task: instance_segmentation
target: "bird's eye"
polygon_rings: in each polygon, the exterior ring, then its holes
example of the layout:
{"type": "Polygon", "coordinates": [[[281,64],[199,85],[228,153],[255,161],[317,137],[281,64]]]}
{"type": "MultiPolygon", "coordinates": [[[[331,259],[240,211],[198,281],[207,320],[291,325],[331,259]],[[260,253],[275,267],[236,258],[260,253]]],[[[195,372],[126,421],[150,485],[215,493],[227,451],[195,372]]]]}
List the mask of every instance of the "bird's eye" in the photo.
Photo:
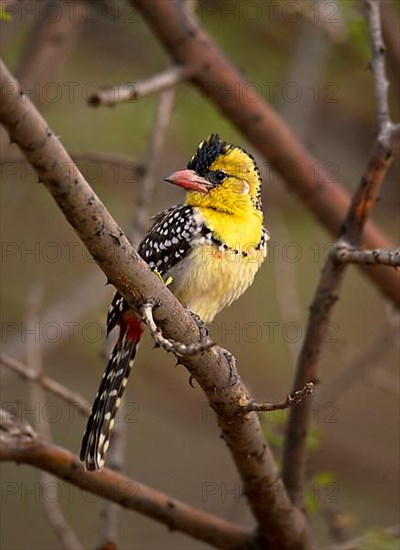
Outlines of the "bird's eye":
{"type": "Polygon", "coordinates": [[[217,183],[221,183],[226,177],[226,173],[221,170],[217,170],[214,174],[214,178],[217,183]]]}

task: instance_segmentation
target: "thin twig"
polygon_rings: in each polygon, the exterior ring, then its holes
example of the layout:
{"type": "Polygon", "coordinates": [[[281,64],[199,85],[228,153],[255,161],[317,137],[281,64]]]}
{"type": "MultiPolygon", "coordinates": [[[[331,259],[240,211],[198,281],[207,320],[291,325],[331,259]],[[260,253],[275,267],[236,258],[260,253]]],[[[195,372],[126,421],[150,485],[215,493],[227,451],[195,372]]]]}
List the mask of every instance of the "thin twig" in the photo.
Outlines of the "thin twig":
{"type": "Polygon", "coordinates": [[[165,137],[165,133],[170,119],[176,93],[176,88],[172,87],[161,92],[158,101],[149,149],[148,151],[145,172],[138,193],[132,226],[131,235],[131,242],[136,246],[143,237],[145,232],[149,216],[148,211],[155,185],[156,177],[156,173],[158,168],[165,137]]]}
{"type": "Polygon", "coordinates": [[[46,471],[73,485],[91,493],[112,501],[127,509],[135,511],[160,522],[170,529],[179,531],[219,548],[255,549],[256,545],[254,534],[248,529],[191,506],[106,468],[94,474],[85,470],[82,464],[75,455],[40,438],[30,425],[17,419],[11,414],[0,409],[0,462],[11,461],[21,464],[27,464],[46,471]]]}
{"type": "MultiPolygon", "coordinates": [[[[68,523],[63,513],[60,503],[56,500],[46,498],[46,490],[49,485],[54,483],[54,476],[44,471],[39,471],[41,490],[44,497],[41,501],[44,509],[45,515],[63,547],[68,550],[83,550],[83,547],[72,528],[68,523]]],[[[41,351],[41,341],[36,338],[34,328],[39,321],[39,311],[41,306],[43,295],[43,287],[40,285],[33,285],[28,297],[25,317],[26,327],[26,356],[27,366],[34,371],[38,377],[43,373],[43,367],[41,351]]],[[[46,406],[46,396],[43,387],[32,382],[29,384],[31,401],[33,407],[39,406],[39,411],[44,411],[46,406]]],[[[37,425],[37,430],[41,437],[51,441],[51,431],[46,418],[40,413],[37,425]]]]}
{"type": "Polygon", "coordinates": [[[377,125],[379,129],[379,137],[384,143],[385,147],[389,147],[389,137],[392,124],[390,117],[389,110],[388,93],[389,83],[386,76],[385,65],[385,45],[383,40],[381,22],[380,8],[378,0],[366,0],[371,39],[372,53],[373,57],[372,62],[372,67],[376,106],[377,121],[377,125]]]}
{"type": "Polygon", "coordinates": [[[174,66],[146,80],[137,82],[109,87],[100,89],[88,98],[88,104],[94,106],[113,106],[119,103],[131,101],[136,101],[146,96],[160,92],[174,86],[183,81],[189,78],[189,71],[182,67],[178,66],[174,66]]]}
{"type": "Polygon", "coordinates": [[[260,403],[250,402],[243,408],[243,412],[248,412],[252,411],[257,412],[266,412],[285,409],[290,407],[301,402],[305,397],[313,394],[314,386],[313,382],[309,382],[300,390],[295,391],[293,394],[288,394],[285,399],[279,402],[273,403],[260,403]]]}
{"type": "Polygon", "coordinates": [[[0,356],[0,365],[1,365],[17,373],[23,378],[39,385],[46,390],[74,407],[85,417],[89,416],[90,409],[90,405],[89,401],[79,394],[70,390],[53,379],[41,373],[37,372],[23,363],[14,358],[2,353],[0,356]]]}
{"type": "Polygon", "coordinates": [[[354,263],[370,265],[388,265],[394,267],[400,267],[400,248],[392,250],[379,249],[371,250],[361,250],[353,249],[346,245],[342,244],[342,246],[338,247],[333,257],[334,260],[340,263],[354,263]]]}
{"type": "Polygon", "coordinates": [[[156,324],[153,315],[153,305],[150,303],[145,303],[142,308],[142,313],[143,319],[148,327],[156,344],[163,348],[168,352],[171,352],[179,356],[189,356],[197,354],[216,346],[215,342],[210,341],[209,339],[205,342],[196,342],[188,345],[164,337],[160,329],[156,324]]]}
{"type": "MultiPolygon", "coordinates": [[[[303,344],[297,363],[293,391],[303,387],[306,382],[318,379],[319,361],[334,305],[338,299],[342,282],[347,264],[338,263],[333,260],[336,248],[344,246],[359,247],[364,227],[375,201],[384,178],[394,158],[393,150],[386,147],[390,142],[390,131],[391,125],[386,112],[387,98],[381,98],[381,94],[387,94],[387,85],[377,83],[375,87],[378,118],[378,133],[366,170],[354,195],[339,238],[325,262],[310,309],[310,314],[303,344]]],[[[302,506],[303,502],[298,499],[298,495],[304,494],[305,468],[307,457],[307,441],[312,415],[312,399],[307,399],[290,410],[284,446],[283,463],[283,478],[289,495],[302,506]]],[[[379,3],[371,0],[369,14],[373,56],[372,63],[374,79],[387,77],[381,72],[384,68],[381,34],[376,30],[379,25],[379,3]]]]}

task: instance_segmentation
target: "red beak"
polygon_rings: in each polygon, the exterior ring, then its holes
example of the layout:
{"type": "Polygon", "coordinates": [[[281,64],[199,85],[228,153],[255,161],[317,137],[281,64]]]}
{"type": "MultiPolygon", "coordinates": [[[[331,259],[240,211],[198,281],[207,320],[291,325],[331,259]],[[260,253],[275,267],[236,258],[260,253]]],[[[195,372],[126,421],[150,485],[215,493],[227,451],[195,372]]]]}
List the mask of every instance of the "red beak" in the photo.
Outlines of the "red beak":
{"type": "Polygon", "coordinates": [[[181,187],[185,189],[199,192],[206,193],[213,187],[211,183],[197,174],[194,170],[185,169],[187,170],[183,170],[175,172],[166,178],[164,177],[165,181],[172,183],[181,187]]]}

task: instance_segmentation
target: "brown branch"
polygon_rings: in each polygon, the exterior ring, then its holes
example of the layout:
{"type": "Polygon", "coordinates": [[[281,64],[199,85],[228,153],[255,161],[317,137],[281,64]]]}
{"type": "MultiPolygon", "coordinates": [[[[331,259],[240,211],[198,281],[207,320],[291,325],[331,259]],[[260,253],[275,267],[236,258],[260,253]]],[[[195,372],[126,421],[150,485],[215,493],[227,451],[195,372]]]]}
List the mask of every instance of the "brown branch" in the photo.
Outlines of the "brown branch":
{"type": "MultiPolygon", "coordinates": [[[[391,124],[386,112],[387,101],[379,95],[387,93],[387,86],[376,84],[378,123],[378,135],[365,172],[355,193],[343,225],[341,236],[332,250],[323,268],[311,306],[304,342],[297,363],[293,391],[303,387],[307,381],[315,381],[318,377],[318,364],[334,305],[338,299],[341,285],[347,264],[333,262],[336,246],[340,247],[344,244],[351,247],[358,247],[366,221],[374,204],[382,182],[394,158],[393,151],[389,148],[390,142],[389,136],[391,124]]],[[[311,423],[312,399],[307,399],[290,410],[283,455],[283,478],[287,489],[292,499],[302,504],[298,498],[304,488],[305,469],[307,454],[307,438],[311,423]]],[[[373,58],[372,62],[374,79],[382,78],[383,54],[381,39],[376,30],[379,25],[379,9],[378,2],[369,2],[370,8],[369,15],[370,21],[373,58]]]]}
{"type": "MultiPolygon", "coordinates": [[[[295,191],[321,223],[337,236],[350,202],[348,194],[340,184],[333,180],[324,168],[303,146],[273,109],[261,99],[249,98],[248,90],[252,87],[231,64],[210,37],[201,27],[194,17],[187,16],[180,8],[179,2],[161,2],[157,0],[131,0],[132,5],[136,7],[177,64],[187,67],[192,71],[191,81],[198,87],[203,96],[209,98],[249,141],[264,156],[283,178],[291,190],[295,191]],[[296,166],[297,170],[286,170],[289,165],[296,166]]],[[[400,297],[398,292],[399,278],[395,272],[384,267],[374,268],[362,266],[363,270],[394,303],[400,304],[400,297]]],[[[367,249],[382,248],[390,249],[395,247],[373,223],[369,222],[365,229],[365,240],[367,249]]]]}
{"type": "MultiPolygon", "coordinates": [[[[41,349],[41,342],[32,336],[35,332],[34,328],[39,320],[39,311],[41,306],[43,295],[43,289],[41,285],[33,285],[28,297],[25,317],[26,327],[26,359],[28,368],[32,369],[39,378],[43,372],[43,367],[41,349]]],[[[83,547],[64,515],[59,501],[50,501],[45,497],[42,502],[45,515],[63,547],[69,550],[82,550],[83,547]]],[[[46,397],[43,387],[39,384],[32,382],[29,385],[31,402],[33,406],[39,405],[39,410],[45,410],[46,402],[46,397]]],[[[37,427],[39,435],[51,442],[51,434],[50,427],[46,419],[43,415],[39,415],[37,427]]],[[[54,483],[54,477],[50,474],[44,471],[39,471],[41,490],[47,487],[50,483],[54,483]]]]}
{"type": "Polygon", "coordinates": [[[53,379],[41,373],[36,371],[25,364],[3,353],[0,356],[0,365],[1,365],[17,373],[24,379],[40,385],[44,389],[63,400],[64,402],[72,405],[85,417],[89,416],[90,408],[90,402],[76,392],[70,390],[53,379]]]}
{"type": "Polygon", "coordinates": [[[165,71],[145,80],[137,82],[109,87],[100,89],[88,98],[88,104],[94,106],[113,106],[119,103],[132,101],[136,101],[142,98],[162,91],[172,87],[189,78],[189,73],[185,68],[178,66],[174,66],[165,71]]]}
{"type": "Polygon", "coordinates": [[[138,482],[114,472],[107,468],[95,474],[85,471],[81,463],[75,455],[40,438],[28,424],[17,420],[10,414],[0,409],[0,461],[12,461],[18,464],[27,464],[48,472],[55,476],[84,490],[114,502],[127,509],[133,510],[161,522],[171,530],[178,530],[200,540],[221,548],[252,548],[253,535],[251,531],[181,502],[138,482]]]}
{"type": "MultiPolygon", "coordinates": [[[[157,305],[153,312],[155,321],[166,338],[189,345],[199,340],[199,328],[189,313],[139,256],[121,230],[72,161],[59,141],[30,101],[21,91],[17,83],[3,63],[0,63],[0,83],[3,91],[0,103],[0,120],[38,173],[39,177],[108,279],[135,310],[139,313],[145,304],[156,301],[157,305]]],[[[305,518],[288,500],[270,449],[265,440],[256,414],[240,415],[241,408],[249,398],[248,392],[240,380],[232,386],[231,371],[226,354],[216,347],[192,356],[184,356],[180,359],[206,394],[211,407],[215,411],[220,429],[241,477],[244,492],[258,524],[260,533],[265,543],[278,545],[282,550],[307,548],[311,546],[309,529],[305,518]]]]}
{"type": "Polygon", "coordinates": [[[334,261],[341,263],[352,263],[372,265],[388,265],[394,267],[400,267],[400,248],[392,250],[377,249],[373,250],[362,250],[352,249],[345,245],[337,248],[333,256],[334,261]]]}
{"type": "Polygon", "coordinates": [[[301,402],[303,398],[313,394],[313,390],[314,384],[311,382],[306,384],[301,390],[298,390],[292,394],[288,394],[285,399],[279,402],[273,403],[261,403],[249,402],[243,409],[244,412],[248,412],[252,411],[257,412],[266,412],[285,409],[290,407],[301,402]]]}

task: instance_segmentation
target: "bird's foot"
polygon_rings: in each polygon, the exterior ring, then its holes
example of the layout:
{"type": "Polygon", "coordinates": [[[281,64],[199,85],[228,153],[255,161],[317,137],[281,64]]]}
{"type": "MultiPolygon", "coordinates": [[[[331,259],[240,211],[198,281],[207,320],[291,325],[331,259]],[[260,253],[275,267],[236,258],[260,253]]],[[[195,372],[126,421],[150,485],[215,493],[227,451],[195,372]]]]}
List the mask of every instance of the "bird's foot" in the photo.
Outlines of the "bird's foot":
{"type": "Polygon", "coordinates": [[[230,386],[232,386],[236,385],[239,380],[239,376],[236,365],[236,360],[234,356],[229,351],[224,348],[220,348],[221,351],[227,360],[229,366],[230,372],[230,386]]]}
{"type": "Polygon", "coordinates": [[[188,311],[196,323],[199,329],[199,334],[200,342],[203,343],[207,342],[208,337],[209,333],[208,329],[206,325],[202,320],[199,315],[195,314],[195,313],[188,309],[188,311]]]}

